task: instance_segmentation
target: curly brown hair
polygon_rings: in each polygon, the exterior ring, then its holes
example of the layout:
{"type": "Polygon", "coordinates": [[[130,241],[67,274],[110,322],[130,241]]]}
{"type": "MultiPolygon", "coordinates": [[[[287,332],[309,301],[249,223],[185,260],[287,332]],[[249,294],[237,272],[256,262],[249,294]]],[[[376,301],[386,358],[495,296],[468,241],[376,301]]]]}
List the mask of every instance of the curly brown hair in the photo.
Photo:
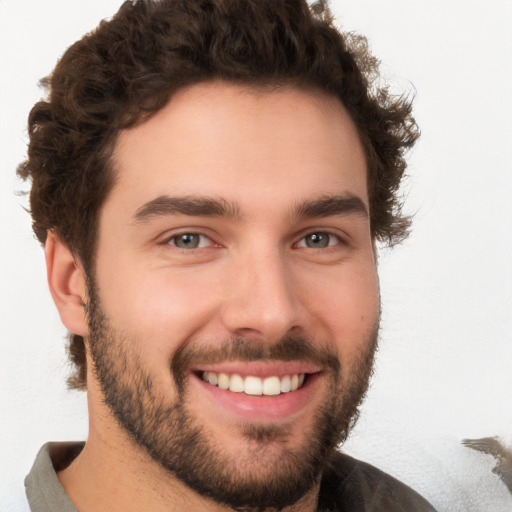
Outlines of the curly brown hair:
{"type": "MultiPolygon", "coordinates": [[[[418,129],[411,115],[411,102],[405,97],[392,96],[387,88],[379,86],[378,62],[369,52],[364,37],[339,32],[324,0],[309,6],[306,0],[137,0],[125,2],[116,15],[70,47],[59,61],[50,77],[41,80],[49,92],[47,100],[40,101],[31,110],[28,122],[30,140],[27,160],[18,167],[19,177],[32,180],[30,201],[34,232],[43,245],[49,230],[54,230],[80,260],[89,276],[93,270],[99,211],[113,185],[112,153],[119,131],[141,123],[164,106],[178,89],[195,83],[217,79],[238,84],[265,87],[289,86],[319,89],[341,99],[357,128],[367,157],[371,231],[374,239],[392,245],[401,241],[408,233],[409,219],[402,215],[398,191],[406,166],[404,155],[418,137],[418,129]]],[[[70,381],[71,387],[84,388],[86,371],[84,339],[72,334],[68,353],[77,371],[70,381]]]]}

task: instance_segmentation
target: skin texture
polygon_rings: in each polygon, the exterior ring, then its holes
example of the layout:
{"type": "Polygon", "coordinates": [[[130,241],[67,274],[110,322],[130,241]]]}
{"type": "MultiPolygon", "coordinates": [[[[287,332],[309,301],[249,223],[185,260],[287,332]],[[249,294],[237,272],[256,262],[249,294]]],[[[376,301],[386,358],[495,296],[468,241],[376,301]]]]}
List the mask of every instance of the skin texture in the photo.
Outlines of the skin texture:
{"type": "MultiPolygon", "coordinates": [[[[286,89],[270,92],[216,82],[197,85],[178,92],[166,107],[141,125],[120,134],[114,156],[117,180],[101,211],[96,264],[88,292],[82,266],[53,233],[46,244],[50,288],[66,328],[87,338],[90,433],[83,453],[58,477],[80,511],[113,510],[224,510],[224,505],[190,488],[159,456],[171,433],[191,427],[202,433],[202,443],[230,478],[246,486],[265,483],[298,472],[310,445],[329,417],[324,449],[316,449],[320,458],[347,432],[349,421],[366,388],[375,347],[379,313],[379,294],[374,249],[369,226],[365,158],[354,126],[339,100],[317,92],[286,89]],[[315,377],[288,414],[273,415],[253,400],[250,419],[241,416],[218,401],[195,374],[204,369],[217,370],[230,365],[251,374],[283,374],[293,365],[306,364],[315,377]],[[214,200],[225,211],[178,213],[168,197],[189,199],[214,200]],[[276,363],[276,349],[288,340],[299,340],[308,347],[300,358],[288,354],[276,363]],[[151,453],[156,441],[144,437],[144,420],[166,439],[151,453]],[[169,418],[176,405],[189,420],[172,431],[169,418]],[[179,234],[199,234],[197,248],[181,248],[179,234]],[[154,411],[167,413],[160,432],[156,422],[147,420],[154,411]],[[246,349],[232,351],[237,339],[246,349]]],[[[310,479],[292,510],[314,510],[318,489],[317,480],[310,479]]]]}

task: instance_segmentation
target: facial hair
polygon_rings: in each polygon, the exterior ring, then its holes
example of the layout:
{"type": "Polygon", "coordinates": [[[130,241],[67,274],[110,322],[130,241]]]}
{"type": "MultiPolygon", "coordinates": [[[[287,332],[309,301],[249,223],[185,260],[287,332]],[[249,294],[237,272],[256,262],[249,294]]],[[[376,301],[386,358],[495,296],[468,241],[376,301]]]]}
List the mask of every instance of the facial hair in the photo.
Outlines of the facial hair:
{"type": "Polygon", "coordinates": [[[169,360],[169,370],[174,380],[178,398],[172,400],[156,390],[151,372],[144,365],[136,348],[149,340],[137,340],[115,328],[102,308],[94,285],[90,285],[88,306],[89,344],[94,373],[98,379],[105,401],[122,429],[163,468],[199,494],[238,511],[281,509],[299,502],[319,481],[323,471],[337,445],[345,440],[358,417],[358,408],[367,389],[377,343],[378,324],[372,331],[349,368],[341,368],[337,354],[317,347],[304,337],[287,337],[270,347],[240,337],[221,342],[214,348],[202,348],[196,343],[184,344],[169,360]],[[235,461],[230,459],[187,408],[187,373],[194,363],[210,363],[228,360],[249,361],[281,361],[300,360],[320,365],[329,386],[323,403],[319,403],[304,445],[299,448],[283,448],[289,432],[285,424],[245,424],[239,431],[247,441],[247,452],[235,461]],[[280,444],[279,457],[272,456],[270,447],[280,444]]]}

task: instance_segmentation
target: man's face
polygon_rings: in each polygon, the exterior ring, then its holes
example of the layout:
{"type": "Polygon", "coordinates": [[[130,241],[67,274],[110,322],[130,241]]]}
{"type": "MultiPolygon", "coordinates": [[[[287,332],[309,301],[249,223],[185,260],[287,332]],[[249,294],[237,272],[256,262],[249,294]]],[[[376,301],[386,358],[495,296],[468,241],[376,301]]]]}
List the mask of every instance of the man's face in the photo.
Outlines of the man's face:
{"type": "Polygon", "coordinates": [[[118,423],[153,459],[196,491],[232,506],[284,506],[297,500],[314,486],[331,450],[345,434],[367,385],[375,347],[379,312],[378,282],[369,225],[365,159],[355,128],[336,98],[290,89],[270,93],[213,82],[180,91],[165,108],[141,125],[121,133],[113,156],[118,178],[101,212],[96,266],[89,298],[90,348],[101,390],[118,423]]]}

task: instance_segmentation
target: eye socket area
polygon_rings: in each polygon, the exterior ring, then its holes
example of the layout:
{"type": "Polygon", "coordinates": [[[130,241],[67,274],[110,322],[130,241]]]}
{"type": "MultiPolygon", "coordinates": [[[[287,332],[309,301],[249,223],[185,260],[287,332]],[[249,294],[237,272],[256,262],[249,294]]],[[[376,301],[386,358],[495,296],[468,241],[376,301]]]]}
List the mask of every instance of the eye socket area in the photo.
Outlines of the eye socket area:
{"type": "MultiPolygon", "coordinates": [[[[294,248],[314,250],[319,250],[334,249],[346,245],[346,240],[340,235],[327,230],[318,229],[304,234],[301,237],[294,245],[294,248]]],[[[162,244],[172,246],[179,250],[188,251],[196,249],[206,249],[212,247],[217,247],[218,245],[211,237],[199,231],[194,231],[193,230],[176,233],[166,239],[162,244]]]]}
{"type": "Polygon", "coordinates": [[[213,241],[207,236],[203,234],[194,232],[182,232],[174,235],[167,240],[166,244],[173,246],[179,249],[186,250],[198,249],[203,248],[209,247],[215,245],[213,241]]]}
{"type": "Polygon", "coordinates": [[[300,239],[296,245],[297,248],[320,249],[324,249],[341,245],[343,244],[341,237],[330,232],[324,231],[317,231],[311,232],[305,235],[300,239]]]}

